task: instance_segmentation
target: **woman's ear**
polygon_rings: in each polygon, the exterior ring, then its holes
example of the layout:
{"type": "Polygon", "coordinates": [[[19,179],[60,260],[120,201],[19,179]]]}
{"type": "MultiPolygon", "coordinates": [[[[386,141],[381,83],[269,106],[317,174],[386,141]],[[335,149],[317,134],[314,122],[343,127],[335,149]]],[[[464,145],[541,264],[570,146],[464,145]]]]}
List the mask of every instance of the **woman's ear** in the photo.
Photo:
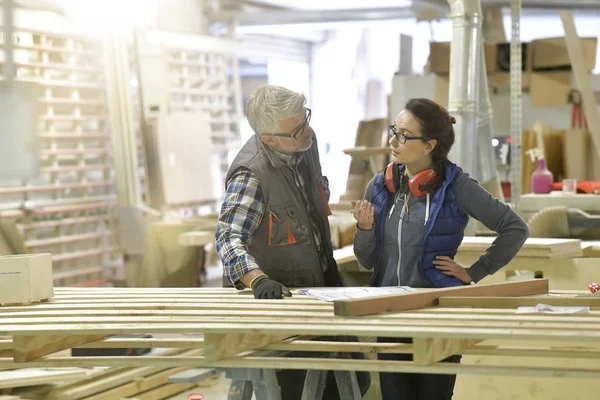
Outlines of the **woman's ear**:
{"type": "Polygon", "coordinates": [[[435,148],[437,144],[437,140],[433,139],[426,142],[425,143],[425,155],[429,155],[435,148]]]}

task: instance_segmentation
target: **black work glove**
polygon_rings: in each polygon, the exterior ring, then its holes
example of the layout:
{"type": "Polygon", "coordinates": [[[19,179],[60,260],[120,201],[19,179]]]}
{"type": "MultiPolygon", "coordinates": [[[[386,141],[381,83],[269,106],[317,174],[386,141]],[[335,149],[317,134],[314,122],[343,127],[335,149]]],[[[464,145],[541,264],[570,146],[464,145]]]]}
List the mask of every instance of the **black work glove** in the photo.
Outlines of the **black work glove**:
{"type": "Polygon", "coordinates": [[[254,283],[253,288],[254,295],[255,299],[281,299],[283,296],[290,297],[293,296],[287,287],[278,282],[265,277],[260,279],[254,283]]]}

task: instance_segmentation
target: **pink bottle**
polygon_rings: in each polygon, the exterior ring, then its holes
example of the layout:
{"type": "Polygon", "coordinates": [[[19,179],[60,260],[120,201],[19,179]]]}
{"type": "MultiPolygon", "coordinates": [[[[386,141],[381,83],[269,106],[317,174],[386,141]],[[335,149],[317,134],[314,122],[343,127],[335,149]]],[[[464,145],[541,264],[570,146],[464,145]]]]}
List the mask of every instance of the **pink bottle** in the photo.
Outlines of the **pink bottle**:
{"type": "Polygon", "coordinates": [[[538,161],[536,170],[533,172],[531,180],[531,188],[533,193],[538,194],[546,194],[552,192],[553,174],[546,168],[545,159],[539,159],[538,161]]]}

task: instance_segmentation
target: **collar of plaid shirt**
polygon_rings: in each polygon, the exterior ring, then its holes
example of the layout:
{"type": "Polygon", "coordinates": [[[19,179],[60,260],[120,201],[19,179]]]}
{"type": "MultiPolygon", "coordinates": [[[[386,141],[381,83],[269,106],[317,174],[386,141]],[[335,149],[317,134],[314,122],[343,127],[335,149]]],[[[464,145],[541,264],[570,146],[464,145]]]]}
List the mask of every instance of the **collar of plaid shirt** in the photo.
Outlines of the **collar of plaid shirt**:
{"type": "Polygon", "coordinates": [[[287,165],[291,167],[295,166],[296,165],[301,161],[303,160],[304,156],[302,153],[296,153],[293,155],[291,155],[279,152],[270,147],[268,147],[269,150],[279,158],[287,165]]]}

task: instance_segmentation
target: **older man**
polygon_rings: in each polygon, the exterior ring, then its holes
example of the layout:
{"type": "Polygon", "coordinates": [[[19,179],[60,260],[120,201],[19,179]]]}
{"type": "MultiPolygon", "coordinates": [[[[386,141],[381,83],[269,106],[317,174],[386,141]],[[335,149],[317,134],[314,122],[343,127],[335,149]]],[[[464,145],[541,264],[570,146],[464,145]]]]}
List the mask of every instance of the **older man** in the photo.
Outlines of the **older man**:
{"type": "MultiPolygon", "coordinates": [[[[273,299],[291,296],[288,287],[343,286],[333,256],[328,218],[330,211],[328,205],[329,191],[327,178],[322,175],[316,137],[310,126],[311,110],[305,107],[306,99],[304,95],[278,86],[266,85],[258,88],[247,101],[247,119],[255,133],[242,148],[231,165],[226,178],[226,193],[219,217],[216,235],[217,250],[224,267],[224,285],[252,289],[256,299],[273,299]]],[[[306,371],[281,370],[277,374],[283,400],[300,400],[306,371]]],[[[323,399],[339,399],[334,376],[330,371],[326,383],[323,399]]],[[[358,379],[363,396],[369,386],[371,377],[365,373],[358,373],[358,379]]],[[[310,356],[310,354],[294,352],[290,356],[310,356]]],[[[361,359],[365,356],[353,354],[361,359]]]]}
{"type": "Polygon", "coordinates": [[[279,86],[266,85],[257,89],[248,100],[247,109],[248,121],[256,134],[244,145],[231,165],[226,178],[226,195],[220,213],[216,236],[218,252],[223,262],[225,282],[239,289],[251,288],[256,298],[269,299],[290,295],[288,287],[342,286],[332,250],[328,217],[330,213],[328,205],[329,191],[327,178],[322,175],[316,138],[310,124],[311,111],[305,107],[306,98],[301,94],[279,86]]]}

